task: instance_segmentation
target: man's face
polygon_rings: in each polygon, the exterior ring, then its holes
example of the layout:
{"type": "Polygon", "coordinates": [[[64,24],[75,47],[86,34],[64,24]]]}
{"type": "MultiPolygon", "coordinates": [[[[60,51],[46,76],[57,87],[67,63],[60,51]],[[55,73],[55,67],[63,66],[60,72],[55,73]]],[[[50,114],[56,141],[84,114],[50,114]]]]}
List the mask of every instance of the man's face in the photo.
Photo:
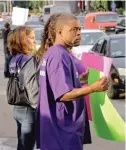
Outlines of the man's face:
{"type": "Polygon", "coordinates": [[[63,36],[61,38],[64,42],[65,44],[72,47],[77,46],[81,45],[80,44],[81,36],[81,25],[79,20],[76,20],[75,19],[68,21],[68,23],[66,25],[65,24],[62,30],[61,36],[63,36]]]}

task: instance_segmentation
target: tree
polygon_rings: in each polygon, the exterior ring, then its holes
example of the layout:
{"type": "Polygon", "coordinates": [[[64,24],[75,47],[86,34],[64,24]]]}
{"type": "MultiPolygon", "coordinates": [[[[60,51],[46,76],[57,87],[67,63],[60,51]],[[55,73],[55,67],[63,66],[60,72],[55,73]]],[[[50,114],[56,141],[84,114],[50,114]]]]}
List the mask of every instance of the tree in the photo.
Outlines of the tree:
{"type": "Polygon", "coordinates": [[[105,10],[108,11],[108,1],[106,0],[107,1],[102,1],[102,4],[105,10]]]}
{"type": "Polygon", "coordinates": [[[29,8],[31,10],[35,9],[33,8],[37,8],[41,7],[42,8],[44,4],[44,1],[30,1],[26,0],[24,1],[14,1],[14,6],[13,4],[14,8],[16,6],[23,8],[29,8]]]}
{"type": "Polygon", "coordinates": [[[94,1],[92,1],[92,5],[95,11],[107,11],[108,9],[108,1],[104,1],[100,0],[102,1],[96,0],[94,1]]]}
{"type": "Polygon", "coordinates": [[[44,3],[44,1],[29,1],[29,9],[32,10],[37,8],[38,9],[43,7],[44,3]]]}
{"type": "Polygon", "coordinates": [[[23,8],[28,8],[28,3],[30,2],[26,1],[14,1],[13,7],[17,7],[15,6],[23,8]]]}

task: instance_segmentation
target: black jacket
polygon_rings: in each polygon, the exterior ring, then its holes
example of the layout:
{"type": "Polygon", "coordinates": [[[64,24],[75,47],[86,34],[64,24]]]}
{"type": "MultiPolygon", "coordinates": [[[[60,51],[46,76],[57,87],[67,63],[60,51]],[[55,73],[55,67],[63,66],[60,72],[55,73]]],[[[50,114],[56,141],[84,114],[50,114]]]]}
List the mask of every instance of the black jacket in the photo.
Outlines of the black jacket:
{"type": "Polygon", "coordinates": [[[8,35],[11,30],[9,29],[5,30],[4,28],[3,32],[3,36],[4,48],[4,54],[10,54],[7,44],[7,41],[8,35]]]}

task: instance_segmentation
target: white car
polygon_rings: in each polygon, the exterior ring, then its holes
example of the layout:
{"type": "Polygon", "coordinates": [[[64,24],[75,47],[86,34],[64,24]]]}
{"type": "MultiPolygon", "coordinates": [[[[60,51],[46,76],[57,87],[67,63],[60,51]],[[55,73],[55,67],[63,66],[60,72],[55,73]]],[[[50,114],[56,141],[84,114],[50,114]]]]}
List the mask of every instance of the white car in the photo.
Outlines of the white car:
{"type": "Polygon", "coordinates": [[[89,30],[83,29],[81,31],[81,41],[79,46],[77,47],[73,47],[72,51],[75,56],[79,59],[81,59],[82,54],[85,52],[89,52],[89,51],[100,37],[105,36],[106,36],[108,35],[103,32],[104,31],[98,30],[91,30],[93,29],[89,30]]]}

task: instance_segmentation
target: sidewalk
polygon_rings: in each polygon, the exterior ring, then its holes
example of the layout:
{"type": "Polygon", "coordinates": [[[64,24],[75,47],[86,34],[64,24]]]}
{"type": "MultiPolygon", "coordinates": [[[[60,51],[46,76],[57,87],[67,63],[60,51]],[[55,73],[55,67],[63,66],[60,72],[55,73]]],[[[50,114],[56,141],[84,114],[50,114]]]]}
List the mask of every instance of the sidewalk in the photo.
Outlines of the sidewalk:
{"type": "MultiPolygon", "coordinates": [[[[16,148],[17,142],[17,138],[12,138],[14,137],[10,138],[0,138],[0,150],[18,150],[16,148]]],[[[38,150],[40,149],[36,149],[34,150],[38,150]]]]}
{"type": "Polygon", "coordinates": [[[16,150],[17,139],[15,138],[0,138],[0,150],[16,150]]]}

